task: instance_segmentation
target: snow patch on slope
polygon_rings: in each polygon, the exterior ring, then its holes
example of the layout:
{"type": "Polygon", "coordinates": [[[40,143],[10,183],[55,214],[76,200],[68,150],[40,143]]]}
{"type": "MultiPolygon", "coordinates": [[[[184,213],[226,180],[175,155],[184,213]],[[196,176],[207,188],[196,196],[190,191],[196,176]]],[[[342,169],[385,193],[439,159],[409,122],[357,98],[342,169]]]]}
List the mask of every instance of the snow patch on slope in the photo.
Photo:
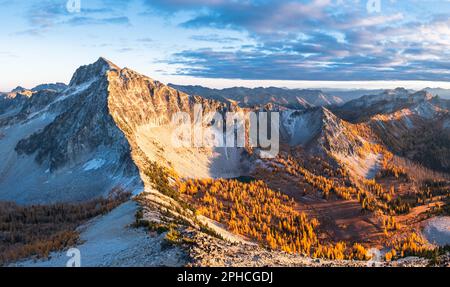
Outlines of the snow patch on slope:
{"type": "Polygon", "coordinates": [[[380,161],[382,156],[370,153],[365,155],[365,158],[362,158],[356,155],[352,156],[344,156],[339,154],[335,154],[335,157],[340,161],[345,164],[345,166],[349,169],[351,173],[363,178],[369,179],[373,179],[376,175],[380,167],[380,161]]]}
{"type": "Polygon", "coordinates": [[[83,166],[83,170],[86,171],[97,170],[101,168],[106,162],[106,160],[102,159],[92,159],[83,166]]]}
{"type": "Polygon", "coordinates": [[[49,105],[50,106],[63,101],[71,97],[79,94],[86,91],[87,89],[91,87],[92,84],[96,83],[99,79],[98,77],[95,78],[87,82],[77,85],[72,86],[68,88],[64,91],[63,95],[57,98],[54,102],[49,105]]]}
{"type": "Polygon", "coordinates": [[[413,108],[413,112],[417,115],[422,117],[426,119],[431,119],[435,117],[440,111],[441,113],[441,109],[428,102],[423,102],[413,108]]]}
{"type": "Polygon", "coordinates": [[[156,127],[153,125],[144,125],[137,128],[136,137],[136,141],[138,145],[144,152],[149,159],[174,169],[181,177],[200,178],[234,178],[243,174],[241,161],[243,149],[235,148],[209,148],[205,147],[201,148],[191,147],[174,147],[172,140],[175,128],[168,125],[160,127],[156,127]]]}
{"type": "Polygon", "coordinates": [[[442,246],[449,245],[450,243],[450,217],[437,217],[430,220],[428,224],[424,230],[424,234],[426,238],[430,243],[435,244],[442,246]]]}
{"type": "MultiPolygon", "coordinates": [[[[93,220],[84,227],[81,233],[80,238],[84,243],[76,247],[80,250],[81,256],[81,267],[109,267],[182,266],[185,264],[185,255],[183,251],[176,247],[162,251],[161,244],[164,235],[152,237],[143,229],[135,229],[130,226],[134,221],[137,204],[133,202],[127,202],[106,215],[93,220]]],[[[57,252],[51,254],[50,260],[42,260],[38,261],[30,260],[15,264],[16,266],[33,267],[65,267],[69,257],[66,256],[66,252],[57,252]]]]}
{"type": "MultiPolygon", "coordinates": [[[[401,128],[412,129],[415,127],[415,123],[419,118],[430,120],[435,118],[444,111],[442,109],[434,105],[429,102],[423,102],[413,107],[404,109],[391,114],[380,114],[373,117],[372,120],[381,126],[383,122],[388,122],[397,128],[401,128]]],[[[384,124],[382,128],[385,128],[384,124]]]]}
{"type": "Polygon", "coordinates": [[[305,145],[315,137],[320,131],[322,123],[321,117],[317,115],[317,111],[310,111],[304,112],[289,110],[281,113],[281,118],[282,136],[288,141],[290,145],[294,146],[299,145],[305,145]]]}
{"type": "Polygon", "coordinates": [[[19,155],[15,150],[18,141],[29,136],[35,132],[44,128],[54,120],[54,114],[46,114],[26,121],[9,126],[0,128],[0,132],[3,136],[0,140],[0,185],[0,200],[11,201],[21,204],[32,204],[88,200],[109,193],[111,189],[119,185],[136,193],[142,189],[139,178],[123,176],[112,163],[121,161],[119,155],[113,151],[106,151],[99,149],[97,153],[91,153],[82,158],[72,161],[65,167],[52,172],[47,165],[39,165],[35,160],[35,155],[19,155]],[[100,162],[91,162],[88,166],[89,172],[74,167],[78,166],[82,167],[84,163],[93,158],[107,159],[111,165],[100,168],[100,162]]]}

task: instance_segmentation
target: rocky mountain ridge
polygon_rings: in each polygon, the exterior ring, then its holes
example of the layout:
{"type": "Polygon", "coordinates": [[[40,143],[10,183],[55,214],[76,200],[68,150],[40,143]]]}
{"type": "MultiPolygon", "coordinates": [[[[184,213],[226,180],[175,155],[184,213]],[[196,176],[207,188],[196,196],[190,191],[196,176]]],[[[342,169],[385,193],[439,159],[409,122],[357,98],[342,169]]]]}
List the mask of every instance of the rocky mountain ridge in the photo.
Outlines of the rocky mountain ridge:
{"type": "Polygon", "coordinates": [[[199,86],[185,86],[169,84],[169,86],[192,95],[196,95],[221,101],[232,101],[237,103],[242,107],[250,108],[255,107],[262,107],[268,105],[278,108],[299,109],[306,109],[311,107],[335,105],[344,103],[342,99],[338,97],[329,95],[319,90],[286,89],[273,87],[263,88],[255,88],[253,89],[241,87],[229,88],[220,90],[207,88],[199,86]]]}

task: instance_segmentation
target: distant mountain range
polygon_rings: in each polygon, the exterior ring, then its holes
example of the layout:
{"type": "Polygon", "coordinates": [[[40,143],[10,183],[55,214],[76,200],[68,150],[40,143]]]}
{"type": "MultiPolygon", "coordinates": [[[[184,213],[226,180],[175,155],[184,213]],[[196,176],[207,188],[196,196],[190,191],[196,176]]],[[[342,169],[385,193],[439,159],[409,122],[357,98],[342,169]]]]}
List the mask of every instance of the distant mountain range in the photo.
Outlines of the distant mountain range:
{"type": "Polygon", "coordinates": [[[286,89],[273,87],[265,88],[259,88],[249,89],[251,88],[238,87],[219,90],[217,89],[212,89],[199,86],[182,86],[169,84],[171,87],[189,94],[196,95],[211,99],[222,101],[232,101],[237,103],[242,107],[254,107],[258,106],[271,105],[274,107],[281,107],[295,109],[303,109],[318,106],[326,106],[340,104],[344,102],[341,98],[328,95],[319,90],[286,89]]]}
{"type": "Polygon", "coordinates": [[[438,96],[442,98],[449,99],[450,99],[450,89],[434,88],[426,88],[424,90],[436,96],[438,96]]]}
{"type": "Polygon", "coordinates": [[[365,122],[369,124],[373,130],[390,150],[394,151],[399,155],[412,159],[434,169],[450,172],[450,135],[449,131],[450,117],[450,101],[434,95],[424,90],[412,93],[404,89],[399,88],[394,90],[388,90],[378,95],[366,96],[353,100],[333,109],[335,113],[345,120],[358,123],[365,122]]]}

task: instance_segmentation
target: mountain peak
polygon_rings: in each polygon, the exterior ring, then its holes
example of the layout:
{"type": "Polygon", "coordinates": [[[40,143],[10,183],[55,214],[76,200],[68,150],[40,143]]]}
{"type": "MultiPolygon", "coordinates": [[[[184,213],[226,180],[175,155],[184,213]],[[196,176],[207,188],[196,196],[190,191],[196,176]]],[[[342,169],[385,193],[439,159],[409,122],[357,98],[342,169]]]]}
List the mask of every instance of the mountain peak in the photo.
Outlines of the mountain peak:
{"type": "Polygon", "coordinates": [[[107,71],[117,70],[121,69],[116,65],[110,61],[103,57],[100,57],[97,61],[91,64],[83,66],[77,69],[70,82],[69,86],[79,85],[85,83],[92,81],[97,78],[105,75],[107,71]]]}
{"type": "Polygon", "coordinates": [[[116,69],[114,70],[121,69],[118,66],[111,61],[103,57],[99,57],[99,58],[94,64],[105,66],[111,69],[116,69]]]}
{"type": "Polygon", "coordinates": [[[12,90],[11,91],[12,93],[16,93],[26,91],[27,89],[21,86],[18,86],[12,90]]]}
{"type": "Polygon", "coordinates": [[[398,87],[394,89],[396,90],[394,91],[401,92],[408,92],[408,90],[403,87],[398,87]]]}
{"type": "Polygon", "coordinates": [[[414,99],[427,101],[431,100],[434,96],[432,94],[425,90],[421,90],[423,91],[419,91],[411,95],[412,98],[414,99]]]}

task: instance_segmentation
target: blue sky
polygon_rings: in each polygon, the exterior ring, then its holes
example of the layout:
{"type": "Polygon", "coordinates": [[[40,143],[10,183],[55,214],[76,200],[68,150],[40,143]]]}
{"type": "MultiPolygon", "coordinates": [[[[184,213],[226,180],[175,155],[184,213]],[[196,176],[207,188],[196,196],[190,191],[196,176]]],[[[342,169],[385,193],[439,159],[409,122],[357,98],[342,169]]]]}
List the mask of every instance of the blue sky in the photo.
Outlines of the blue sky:
{"type": "MultiPolygon", "coordinates": [[[[121,66],[126,66],[166,83],[199,84],[216,87],[240,85],[254,86],[267,85],[312,87],[326,82],[336,86],[389,87],[388,81],[411,81],[417,85],[430,85],[419,81],[450,81],[450,0],[380,0],[380,10],[367,9],[367,0],[126,0],[80,0],[81,11],[70,11],[66,8],[67,0],[0,0],[0,90],[6,91],[18,85],[30,87],[40,83],[61,81],[68,82],[76,67],[95,61],[101,55],[121,66]]],[[[395,82],[390,86],[396,86],[405,82],[395,82]]]]}

